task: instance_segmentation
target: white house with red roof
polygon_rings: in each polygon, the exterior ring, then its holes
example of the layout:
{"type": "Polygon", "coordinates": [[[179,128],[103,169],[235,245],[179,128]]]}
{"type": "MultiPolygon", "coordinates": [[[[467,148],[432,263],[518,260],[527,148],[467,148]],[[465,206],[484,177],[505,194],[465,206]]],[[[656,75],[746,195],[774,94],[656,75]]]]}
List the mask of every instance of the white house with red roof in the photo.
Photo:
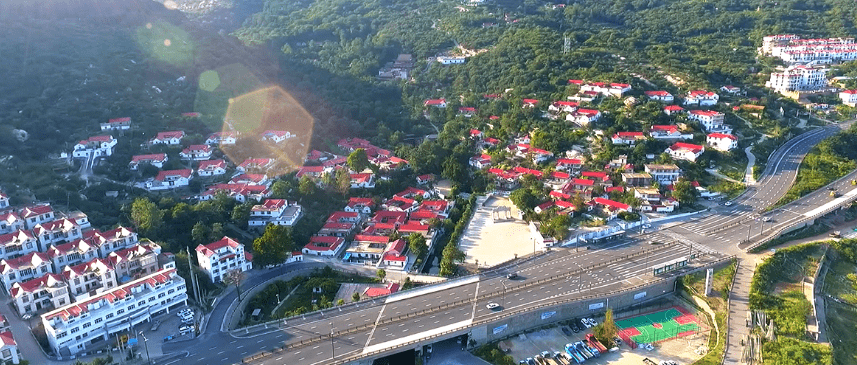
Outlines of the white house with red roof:
{"type": "Polygon", "coordinates": [[[555,101],[548,107],[548,111],[555,113],[571,113],[577,110],[579,106],[579,103],[571,101],[555,101]]]}
{"type": "Polygon", "coordinates": [[[186,283],[176,272],[174,268],[160,270],[155,273],[103,292],[85,300],[57,308],[40,316],[51,351],[65,357],[85,351],[90,344],[108,341],[120,332],[126,331],[131,326],[137,326],[151,321],[152,317],[162,314],[186,305],[187,301],[186,283]]]}
{"type": "Polygon", "coordinates": [[[408,264],[408,258],[406,251],[408,247],[406,239],[399,239],[392,242],[388,243],[387,248],[384,253],[380,264],[385,267],[399,269],[404,269],[408,264]]]}
{"type": "Polygon", "coordinates": [[[231,178],[228,183],[231,184],[237,184],[260,185],[268,185],[271,183],[266,174],[251,174],[245,173],[243,174],[239,174],[231,178]]]}
{"type": "Polygon", "coordinates": [[[19,282],[23,282],[53,271],[51,260],[47,253],[39,252],[32,252],[22,256],[10,259],[6,259],[0,260],[0,279],[2,282],[4,290],[8,293],[14,283],[19,282]]]}
{"type": "Polygon", "coordinates": [[[251,170],[266,170],[274,164],[274,160],[266,158],[253,158],[245,160],[235,168],[239,173],[244,173],[251,170]]]}
{"type": "Polygon", "coordinates": [[[669,105],[664,107],[664,113],[668,115],[673,115],[682,113],[686,110],[680,106],[676,105],[669,105]]]}
{"type": "Polygon", "coordinates": [[[297,136],[288,131],[274,130],[268,130],[263,132],[261,136],[262,140],[269,141],[276,143],[280,143],[290,138],[296,137],[297,136]]]}
{"type": "Polygon", "coordinates": [[[213,160],[200,161],[199,165],[197,169],[197,174],[202,177],[203,176],[217,176],[226,174],[227,165],[224,159],[217,159],[213,160]]]}
{"type": "Polygon", "coordinates": [[[106,257],[107,262],[112,266],[115,273],[116,278],[120,284],[155,272],[159,270],[159,265],[158,257],[161,253],[161,247],[154,243],[150,242],[136,244],[128,248],[112,252],[106,257]]]}
{"type": "Polygon", "coordinates": [[[434,174],[426,174],[422,175],[416,176],[416,183],[419,185],[424,185],[429,183],[430,182],[435,181],[435,177],[434,174]]]}
{"type": "Polygon", "coordinates": [[[302,166],[297,170],[296,177],[299,179],[305,175],[309,176],[311,178],[316,179],[320,179],[326,174],[333,172],[333,168],[322,166],[302,166]]]}
{"type": "Polygon", "coordinates": [[[537,106],[539,102],[539,100],[535,99],[522,99],[522,107],[525,108],[533,108],[537,106]]]}
{"type": "Polygon", "coordinates": [[[155,138],[150,141],[150,144],[155,145],[159,144],[170,145],[180,145],[182,140],[185,136],[184,131],[166,131],[162,132],[158,132],[155,138]]]}
{"type": "Polygon", "coordinates": [[[82,231],[81,226],[72,219],[61,218],[50,222],[37,224],[32,231],[33,234],[39,242],[40,250],[46,251],[51,244],[62,242],[70,242],[77,239],[82,238],[82,231]]]}
{"type": "Polygon", "coordinates": [[[378,166],[381,171],[388,171],[405,168],[409,165],[409,161],[395,156],[386,156],[381,155],[369,158],[369,162],[374,165],[378,166]]]}
{"type": "Polygon", "coordinates": [[[213,152],[210,146],[205,144],[199,145],[191,145],[184,149],[179,153],[181,159],[186,160],[198,161],[207,160],[211,158],[213,152]]]}
{"type": "Polygon", "coordinates": [[[631,84],[615,83],[595,82],[580,84],[580,91],[583,93],[590,92],[600,94],[607,96],[612,96],[621,97],[623,94],[632,90],[631,84]]]}
{"type": "Polygon", "coordinates": [[[130,117],[124,117],[122,118],[117,118],[109,119],[107,123],[101,123],[99,128],[103,131],[124,130],[129,130],[131,127],[131,122],[132,122],[130,117]]]}
{"type": "Polygon", "coordinates": [[[327,221],[317,233],[318,236],[344,237],[348,237],[356,231],[358,227],[357,223],[346,221],[342,222],[334,221],[327,221]]]}
{"type": "Polygon", "coordinates": [[[16,231],[0,235],[0,259],[10,259],[33,252],[39,251],[38,239],[29,231],[20,229],[16,231]]]}
{"type": "Polygon", "coordinates": [[[264,203],[258,205],[254,205],[251,209],[249,221],[248,223],[250,227],[263,228],[269,224],[284,226],[293,226],[302,216],[302,206],[295,202],[290,202],[284,199],[266,199],[264,203]]]}
{"type": "Polygon", "coordinates": [[[0,209],[4,209],[10,206],[9,199],[8,195],[7,195],[1,191],[0,192],[0,209]]]}
{"type": "Polygon", "coordinates": [[[592,109],[585,109],[581,108],[572,113],[566,114],[566,120],[572,122],[576,124],[584,127],[600,119],[601,115],[600,111],[592,109]]]}
{"type": "Polygon", "coordinates": [[[685,96],[683,104],[688,105],[711,106],[716,105],[719,100],[719,95],[713,92],[708,91],[704,90],[691,90],[685,96]]]}
{"type": "Polygon", "coordinates": [[[738,143],[737,139],[734,135],[730,134],[718,133],[709,133],[706,138],[706,144],[710,146],[716,150],[725,152],[738,147],[738,143]]]}
{"type": "Polygon", "coordinates": [[[52,221],[56,218],[54,212],[49,204],[43,204],[38,204],[22,208],[18,211],[18,215],[25,221],[25,225],[27,229],[31,229],[38,224],[52,221]]]}
{"type": "Polygon", "coordinates": [[[62,244],[52,245],[48,248],[47,252],[51,259],[54,267],[58,270],[67,265],[74,265],[91,260],[98,257],[98,248],[84,239],[79,239],[74,241],[62,244]]]}
{"type": "Polygon", "coordinates": [[[356,174],[350,174],[350,185],[352,189],[358,189],[362,188],[367,189],[371,189],[375,187],[375,174],[371,173],[358,173],[356,174]]]}
{"type": "Polygon", "coordinates": [[[588,204],[590,210],[597,208],[601,209],[608,217],[608,219],[613,219],[617,217],[619,212],[632,212],[632,208],[630,205],[604,198],[600,197],[596,197],[586,204],[588,204]]]}
{"type": "Polygon", "coordinates": [[[168,161],[168,156],[164,153],[159,153],[155,154],[134,155],[129,165],[130,170],[135,171],[137,170],[140,164],[149,164],[158,168],[163,168],[164,163],[168,161]]]}
{"type": "Polygon", "coordinates": [[[669,140],[690,139],[694,138],[692,134],[683,134],[679,131],[679,127],[676,125],[654,125],[649,129],[649,134],[653,139],[660,140],[664,140],[671,141],[669,140]]]}
{"type": "Polygon", "coordinates": [[[168,170],[160,171],[156,177],[146,182],[144,186],[147,190],[152,191],[172,189],[188,186],[190,181],[193,177],[193,170],[189,169],[182,169],[178,170],[168,170]]]}
{"type": "Polygon", "coordinates": [[[608,187],[613,185],[611,178],[610,180],[610,176],[607,172],[599,171],[584,171],[580,173],[581,177],[595,181],[597,185],[608,186],[608,187]]]}
{"type": "Polygon", "coordinates": [[[692,110],[688,112],[688,119],[698,121],[708,133],[731,133],[731,127],[724,124],[725,114],[720,112],[708,110],[692,110]]]}
{"type": "Polygon", "coordinates": [[[857,106],[857,88],[852,90],[846,90],[840,91],[839,96],[843,104],[853,107],[857,106]]]}
{"type": "Polygon", "coordinates": [[[63,279],[61,275],[52,273],[47,273],[39,277],[22,282],[17,282],[13,284],[10,290],[10,296],[12,297],[14,306],[17,310],[19,315],[23,316],[24,314],[61,307],[72,302],[68,292],[67,284],[63,279]]]}
{"type": "Polygon", "coordinates": [[[344,238],[331,236],[312,236],[307,244],[301,250],[304,255],[331,257],[335,257],[339,255],[346,246],[344,238]]]}
{"type": "Polygon", "coordinates": [[[484,133],[481,131],[477,129],[471,129],[469,133],[469,137],[472,139],[480,140],[481,139],[484,137],[484,133]]]}
{"type": "Polygon", "coordinates": [[[476,115],[477,111],[475,107],[459,107],[457,115],[462,116],[466,118],[470,118],[476,115]]]}
{"type": "Polygon", "coordinates": [[[197,196],[199,200],[203,201],[212,199],[221,193],[241,203],[249,201],[257,202],[270,196],[271,192],[268,186],[264,185],[255,185],[245,184],[215,184],[207,187],[206,191],[197,196]]]}
{"type": "Polygon", "coordinates": [[[569,172],[570,174],[575,175],[579,173],[582,166],[582,162],[580,159],[558,158],[556,166],[556,170],[569,172]]]}
{"type": "Polygon", "coordinates": [[[17,344],[11,331],[7,330],[2,330],[4,331],[0,331],[0,360],[4,363],[19,364],[22,357],[17,345],[17,344]]]}
{"type": "Polygon", "coordinates": [[[351,197],[348,202],[344,209],[345,211],[350,212],[355,212],[366,215],[371,214],[371,213],[375,205],[375,201],[371,198],[351,197]]]}
{"type": "Polygon", "coordinates": [[[118,286],[118,282],[113,267],[108,260],[100,258],[96,258],[86,262],[71,266],[65,266],[62,271],[62,275],[69,287],[69,291],[75,302],[82,301],[118,286]]]}
{"type": "Polygon", "coordinates": [[[209,145],[232,145],[236,144],[238,136],[239,136],[238,132],[232,131],[225,131],[221,132],[217,132],[210,134],[207,138],[205,143],[209,145]]]}
{"type": "Polygon", "coordinates": [[[611,139],[613,144],[619,144],[633,146],[640,141],[644,141],[647,139],[643,132],[635,132],[618,132],[613,135],[611,139]]]}
{"type": "Polygon", "coordinates": [[[693,144],[681,142],[676,142],[665,150],[666,154],[667,153],[675,159],[680,160],[684,160],[692,162],[695,162],[697,158],[703,154],[705,150],[704,146],[693,144]]]}
{"type": "Polygon", "coordinates": [[[109,253],[135,245],[139,242],[137,233],[130,229],[121,226],[114,229],[104,232],[95,229],[84,232],[83,239],[93,246],[97,247],[99,257],[107,257],[109,253]]]}
{"type": "Polygon", "coordinates": [[[252,269],[252,255],[244,251],[244,245],[225,235],[221,240],[204,245],[199,245],[196,247],[197,259],[199,267],[208,274],[213,283],[222,282],[230,270],[248,271],[252,269]]]}
{"type": "Polygon", "coordinates": [[[483,153],[483,154],[472,157],[469,160],[469,165],[478,169],[482,169],[487,167],[491,165],[491,156],[483,153]]]}
{"type": "Polygon", "coordinates": [[[428,199],[432,196],[432,192],[428,190],[421,189],[412,187],[408,187],[405,189],[393,195],[395,196],[409,198],[415,198],[416,196],[420,196],[424,199],[428,199]]]}
{"type": "Polygon", "coordinates": [[[442,99],[428,99],[424,101],[424,105],[425,107],[429,107],[446,108],[447,104],[445,99],[441,98],[442,99]]]}
{"type": "Polygon", "coordinates": [[[741,92],[741,88],[731,85],[725,85],[720,88],[721,91],[731,94],[738,94],[741,92]]]}
{"type": "Polygon", "coordinates": [[[20,217],[18,213],[12,210],[8,210],[10,211],[0,212],[0,234],[4,234],[14,232],[25,228],[24,220],[20,217]]]}
{"type": "Polygon", "coordinates": [[[662,90],[655,91],[644,91],[645,95],[651,100],[657,101],[665,103],[672,103],[674,100],[674,96],[670,93],[666,91],[662,90]]]}
{"type": "Polygon", "coordinates": [[[379,297],[392,294],[397,292],[400,287],[398,283],[389,282],[382,287],[368,287],[363,291],[362,298],[372,298],[379,297]]]}
{"type": "Polygon", "coordinates": [[[76,158],[103,157],[113,155],[114,147],[119,142],[110,135],[103,135],[101,136],[94,136],[87,139],[79,141],[73,148],[72,156],[76,158]]]}

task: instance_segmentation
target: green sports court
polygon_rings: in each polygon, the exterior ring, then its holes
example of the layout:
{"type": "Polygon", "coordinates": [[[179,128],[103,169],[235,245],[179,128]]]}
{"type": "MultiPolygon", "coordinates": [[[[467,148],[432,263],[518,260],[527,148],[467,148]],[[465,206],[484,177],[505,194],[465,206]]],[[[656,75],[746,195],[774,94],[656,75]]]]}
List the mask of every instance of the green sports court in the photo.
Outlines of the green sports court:
{"type": "Polygon", "coordinates": [[[615,321],[619,331],[619,336],[630,345],[635,346],[638,344],[653,343],[697,333],[700,328],[699,322],[695,315],[691,313],[681,306],[672,307],[645,314],[619,320],[615,321]]]}

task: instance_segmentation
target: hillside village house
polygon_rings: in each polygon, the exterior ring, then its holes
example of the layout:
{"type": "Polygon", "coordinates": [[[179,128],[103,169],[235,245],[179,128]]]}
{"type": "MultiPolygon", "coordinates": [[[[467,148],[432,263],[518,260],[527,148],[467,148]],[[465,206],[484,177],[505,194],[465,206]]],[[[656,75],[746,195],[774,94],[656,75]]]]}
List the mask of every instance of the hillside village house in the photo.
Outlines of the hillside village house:
{"type": "Polygon", "coordinates": [[[213,199],[216,195],[221,193],[241,203],[249,201],[258,202],[265,198],[269,197],[271,194],[269,187],[265,185],[252,185],[243,183],[241,184],[215,184],[207,187],[206,191],[197,196],[198,199],[202,201],[213,199]]]}
{"type": "Polygon", "coordinates": [[[17,282],[13,284],[10,291],[10,295],[13,299],[14,306],[17,310],[19,315],[23,316],[25,314],[47,309],[51,309],[61,307],[72,302],[69,293],[67,284],[59,274],[47,273],[40,277],[29,280],[25,282],[17,282]]]}
{"type": "Polygon", "coordinates": [[[145,243],[138,243],[128,248],[112,252],[105,258],[113,268],[117,280],[121,284],[155,272],[159,270],[160,263],[158,257],[161,253],[161,247],[154,243],[149,242],[145,243]]]}
{"type": "Polygon", "coordinates": [[[269,141],[276,143],[280,143],[290,138],[297,137],[288,131],[272,130],[268,130],[263,132],[261,136],[262,140],[269,141]]]}
{"type": "Polygon", "coordinates": [[[799,91],[808,91],[821,90],[828,87],[827,74],[831,69],[819,66],[796,65],[798,66],[791,66],[780,71],[771,73],[770,79],[766,82],[765,86],[781,93],[799,91]]]}
{"type": "Polygon", "coordinates": [[[461,64],[465,63],[466,59],[466,57],[462,56],[438,56],[436,59],[440,64],[445,65],[457,64],[461,64]]]}
{"type": "Polygon", "coordinates": [[[218,283],[223,281],[230,270],[239,270],[242,272],[252,269],[252,255],[244,251],[244,245],[229,237],[224,236],[221,240],[205,245],[198,245],[196,248],[198,263],[199,267],[208,275],[213,283],[218,283]]]}
{"type": "Polygon", "coordinates": [[[672,94],[666,91],[662,90],[657,91],[645,91],[645,95],[651,100],[667,103],[671,103],[675,100],[672,94]]]}
{"type": "Polygon", "coordinates": [[[540,100],[534,99],[522,99],[522,108],[534,108],[538,105],[539,101],[540,100]]]}
{"type": "Polygon", "coordinates": [[[217,144],[222,145],[233,145],[237,142],[238,133],[231,131],[224,132],[215,132],[208,136],[205,143],[209,145],[213,145],[217,144]]]}
{"type": "Polygon", "coordinates": [[[248,174],[246,173],[237,175],[230,179],[229,184],[238,184],[259,185],[263,185],[267,186],[271,183],[268,178],[267,174],[248,174]]]}
{"type": "Polygon", "coordinates": [[[62,271],[62,275],[68,286],[69,291],[75,302],[84,300],[117,286],[117,279],[113,267],[106,259],[96,258],[87,262],[72,266],[66,266],[62,271]]]}
{"type": "Polygon", "coordinates": [[[119,118],[109,119],[107,123],[101,123],[99,128],[103,131],[124,130],[129,130],[131,126],[131,117],[125,117],[123,118],[119,118]]]}
{"type": "Polygon", "coordinates": [[[694,138],[692,134],[683,134],[679,131],[679,127],[676,125],[654,125],[650,128],[649,133],[650,137],[657,140],[669,140],[690,139],[694,138]]]}
{"type": "Polygon", "coordinates": [[[50,258],[46,253],[40,252],[32,252],[26,255],[11,259],[0,260],[0,278],[5,292],[8,293],[14,283],[27,281],[53,271],[50,258]]]}
{"type": "Polygon", "coordinates": [[[447,105],[446,100],[442,98],[440,99],[429,99],[424,102],[424,106],[429,107],[445,108],[447,105]]]}
{"type": "Polygon", "coordinates": [[[63,218],[49,222],[37,224],[32,230],[33,234],[38,240],[41,251],[47,251],[50,244],[62,242],[68,242],[82,237],[82,228],[75,220],[71,219],[63,218]]]}
{"type": "Polygon", "coordinates": [[[226,174],[226,162],[222,159],[213,160],[200,161],[197,171],[198,176],[217,176],[221,175],[226,174]]]}
{"type": "Polygon", "coordinates": [[[48,204],[35,204],[37,205],[30,206],[20,209],[19,216],[24,220],[26,229],[33,229],[37,224],[49,222],[55,220],[55,215],[50,205],[48,204]]]}
{"type": "Polygon", "coordinates": [[[613,135],[611,139],[613,144],[621,144],[626,145],[633,146],[639,141],[644,141],[647,139],[643,132],[618,132],[613,135]]]}
{"type": "Polygon", "coordinates": [[[725,152],[738,147],[737,139],[734,135],[730,134],[716,133],[709,133],[706,138],[706,144],[710,146],[716,150],[725,152]]]}
{"type": "Polygon", "coordinates": [[[681,175],[681,170],[676,164],[644,164],[644,171],[652,176],[653,180],[662,185],[670,185],[677,181],[681,175]]]}
{"type": "Polygon", "coordinates": [[[110,156],[113,154],[114,148],[118,141],[108,134],[104,136],[93,136],[88,139],[79,141],[73,148],[72,156],[76,158],[103,157],[110,156]]]}
{"type": "Polygon", "coordinates": [[[735,95],[735,94],[739,94],[741,91],[741,89],[732,85],[728,85],[721,87],[720,90],[727,93],[735,95]]]}
{"type": "Polygon", "coordinates": [[[159,153],[155,154],[137,155],[132,156],[132,159],[129,165],[130,170],[135,171],[137,170],[140,164],[149,164],[158,168],[163,168],[164,163],[168,161],[168,156],[164,153],[159,153]]]}
{"type": "Polygon", "coordinates": [[[567,113],[571,113],[577,110],[579,106],[579,103],[571,101],[555,101],[547,108],[551,112],[558,113],[562,112],[567,113]]]}
{"type": "Polygon", "coordinates": [[[684,112],[684,108],[680,106],[676,105],[669,105],[665,107],[664,108],[664,113],[668,115],[673,115],[678,114],[684,112]]]}
{"type": "Polygon", "coordinates": [[[54,267],[58,270],[67,265],[74,265],[91,260],[98,257],[98,248],[83,239],[79,239],[74,241],[57,245],[52,245],[48,248],[47,252],[51,259],[54,267]]]}
{"type": "Polygon", "coordinates": [[[193,177],[193,170],[189,169],[183,169],[179,170],[170,170],[160,171],[158,175],[152,180],[146,182],[145,185],[146,189],[150,191],[173,189],[187,186],[193,177]]]}
{"type": "Polygon", "coordinates": [[[15,211],[7,211],[3,212],[0,212],[0,234],[11,233],[24,228],[24,221],[20,217],[15,211]]]}
{"type": "Polygon", "coordinates": [[[204,144],[200,145],[191,145],[184,149],[179,153],[181,159],[186,160],[199,161],[206,160],[210,159],[212,155],[212,151],[209,145],[204,144]]]}
{"type": "Polygon", "coordinates": [[[7,195],[1,191],[0,192],[0,209],[3,209],[9,207],[10,203],[9,204],[9,199],[8,195],[7,195]]]}
{"type": "Polygon", "coordinates": [[[254,158],[244,160],[244,161],[236,167],[236,171],[241,173],[245,173],[251,170],[266,170],[274,164],[274,160],[266,158],[254,158]]]}
{"type": "Polygon", "coordinates": [[[704,151],[704,146],[693,144],[680,142],[676,142],[665,150],[665,152],[671,155],[674,159],[695,162],[697,158],[701,156],[704,151]]]}
{"type": "Polygon", "coordinates": [[[129,326],[138,326],[155,316],[186,305],[187,298],[185,281],[172,268],[161,270],[155,273],[93,296],[84,301],[70,304],[53,310],[40,316],[51,349],[61,356],[67,357],[86,350],[88,345],[111,340],[118,332],[126,331],[129,326]]]}
{"type": "Polygon", "coordinates": [[[651,186],[653,178],[651,174],[643,172],[644,173],[623,173],[621,174],[623,182],[628,186],[651,186]]]}
{"type": "Polygon", "coordinates": [[[182,140],[185,136],[184,131],[168,131],[157,133],[156,137],[149,142],[153,145],[161,144],[170,145],[180,145],[182,140]]]}
{"type": "Polygon", "coordinates": [[[725,113],[715,111],[695,110],[691,110],[688,114],[688,119],[698,121],[708,133],[731,133],[731,127],[724,124],[725,113]]]}
{"type": "Polygon", "coordinates": [[[18,349],[17,344],[11,331],[6,329],[1,331],[0,332],[0,361],[5,362],[3,363],[19,364],[21,359],[21,355],[18,349]]]}
{"type": "Polygon", "coordinates": [[[582,167],[582,161],[579,159],[560,158],[557,159],[556,170],[559,171],[564,171],[568,172],[573,175],[575,175],[579,173],[582,167]]]}
{"type": "Polygon", "coordinates": [[[89,243],[98,248],[98,257],[106,257],[109,253],[129,247],[139,242],[137,233],[130,229],[121,226],[112,230],[104,232],[95,229],[84,232],[83,237],[89,243]]]}
{"type": "Polygon", "coordinates": [[[252,206],[248,225],[251,227],[264,227],[269,224],[285,226],[293,226],[302,215],[302,207],[296,202],[292,202],[282,199],[268,199],[262,204],[252,206]]]}
{"type": "Polygon", "coordinates": [[[482,169],[487,167],[491,165],[491,156],[486,154],[482,154],[477,156],[471,157],[469,161],[469,165],[478,169],[482,169]]]}
{"type": "Polygon", "coordinates": [[[719,95],[713,92],[702,90],[693,90],[688,92],[686,96],[685,95],[684,105],[688,105],[711,106],[716,105],[719,100],[719,95]]]}
{"type": "Polygon", "coordinates": [[[594,122],[598,120],[601,116],[600,111],[592,109],[583,109],[581,108],[572,113],[566,114],[566,120],[574,123],[580,126],[585,127],[594,122]]]}
{"type": "Polygon", "coordinates": [[[0,236],[0,260],[5,259],[12,259],[39,250],[38,240],[33,236],[31,232],[27,230],[19,230],[17,231],[1,235],[0,236]]]}
{"type": "Polygon", "coordinates": [[[364,188],[371,189],[375,187],[375,174],[369,173],[359,173],[357,174],[350,174],[350,185],[352,189],[364,188]]]}
{"type": "Polygon", "coordinates": [[[338,256],[346,246],[344,238],[331,236],[312,236],[307,245],[306,244],[302,250],[303,255],[334,257],[338,256]]]}
{"type": "Polygon", "coordinates": [[[853,107],[857,106],[857,89],[852,90],[844,90],[839,93],[839,97],[843,104],[853,107]]]}
{"type": "Polygon", "coordinates": [[[784,35],[773,35],[763,37],[763,44],[761,49],[761,53],[780,58],[787,63],[837,63],[849,61],[857,59],[857,43],[851,38],[801,39],[798,35],[786,34],[784,35]]]}
{"type": "Polygon", "coordinates": [[[344,210],[348,212],[356,212],[365,215],[371,214],[375,203],[373,199],[369,198],[351,197],[348,202],[344,210]]]}

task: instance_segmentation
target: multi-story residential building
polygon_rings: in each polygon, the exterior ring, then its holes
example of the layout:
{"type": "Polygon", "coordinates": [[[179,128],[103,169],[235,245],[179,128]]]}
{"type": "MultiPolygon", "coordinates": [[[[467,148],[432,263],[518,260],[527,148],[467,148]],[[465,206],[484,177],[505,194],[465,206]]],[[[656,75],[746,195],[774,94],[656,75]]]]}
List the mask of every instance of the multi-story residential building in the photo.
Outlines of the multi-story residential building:
{"type": "Polygon", "coordinates": [[[361,263],[369,265],[377,265],[380,261],[389,243],[389,237],[385,235],[371,235],[357,234],[347,250],[343,259],[344,261],[361,263]]]}
{"type": "Polygon", "coordinates": [[[99,157],[112,155],[114,148],[118,141],[109,135],[104,136],[94,136],[79,142],[73,147],[73,157],[78,158],[99,157]]]}
{"type": "Polygon", "coordinates": [[[41,251],[46,251],[51,244],[69,242],[77,239],[82,238],[82,229],[74,220],[63,218],[50,222],[37,224],[32,231],[34,236],[38,239],[41,251]]]}
{"type": "Polygon", "coordinates": [[[857,106],[857,88],[852,90],[844,90],[839,93],[839,97],[843,104],[853,107],[857,106]]]}
{"type": "Polygon", "coordinates": [[[108,261],[99,257],[88,262],[72,266],[67,266],[62,270],[62,275],[69,287],[69,291],[75,302],[83,300],[101,293],[117,286],[117,281],[115,271],[108,261]]]}
{"type": "Polygon", "coordinates": [[[344,238],[332,236],[312,236],[307,244],[302,248],[302,253],[306,255],[319,256],[334,257],[338,256],[346,245],[344,238]]]}
{"type": "Polygon", "coordinates": [[[698,121],[703,127],[707,131],[711,133],[731,133],[731,128],[724,124],[725,114],[717,111],[695,110],[691,110],[688,114],[688,119],[691,120],[698,121]]]}
{"type": "Polygon", "coordinates": [[[250,227],[264,227],[270,224],[286,226],[292,226],[298,221],[302,214],[302,207],[296,202],[292,202],[282,199],[267,199],[263,204],[255,205],[251,208],[250,217],[248,223],[250,227]]]}
{"type": "Polygon", "coordinates": [[[6,330],[4,331],[0,331],[0,362],[7,363],[15,364],[19,364],[21,359],[21,355],[18,349],[17,344],[11,331],[6,330]]]}
{"type": "Polygon", "coordinates": [[[680,142],[676,142],[665,150],[665,152],[671,155],[674,159],[695,162],[697,158],[699,158],[705,150],[704,146],[693,144],[680,142]]]}
{"type": "Polygon", "coordinates": [[[116,277],[120,284],[156,272],[159,268],[159,262],[158,257],[161,253],[161,247],[153,242],[148,241],[144,243],[139,243],[128,248],[112,252],[106,258],[109,263],[113,268],[116,277]]]}
{"type": "Polygon", "coordinates": [[[51,260],[46,253],[38,252],[31,252],[27,254],[16,258],[0,260],[0,278],[2,281],[4,290],[8,293],[14,283],[19,282],[23,282],[38,277],[50,272],[53,272],[51,260]]]}
{"type": "Polygon", "coordinates": [[[686,96],[685,95],[684,105],[688,105],[711,106],[716,104],[719,100],[719,95],[715,93],[704,90],[693,90],[688,92],[686,96]]]}
{"type": "Polygon", "coordinates": [[[24,221],[15,211],[0,212],[0,234],[11,233],[25,228],[24,221]]]}
{"type": "Polygon", "coordinates": [[[651,174],[643,172],[644,173],[623,173],[621,174],[623,182],[628,186],[647,186],[651,185],[653,178],[651,174]]]}
{"type": "Polygon", "coordinates": [[[719,151],[728,151],[738,147],[737,139],[734,135],[730,134],[718,133],[709,133],[706,138],[706,143],[710,146],[719,151]]]}
{"type": "Polygon", "coordinates": [[[0,192],[0,209],[4,209],[10,206],[9,199],[8,195],[7,195],[1,191],[0,192]]]}
{"type": "Polygon", "coordinates": [[[356,174],[350,174],[350,185],[352,189],[364,188],[371,189],[375,187],[375,174],[369,173],[358,173],[356,174]]]}
{"type": "Polygon", "coordinates": [[[165,269],[94,296],[86,300],[61,307],[40,316],[49,343],[54,352],[62,356],[69,356],[83,351],[91,344],[110,340],[111,336],[145,322],[150,321],[153,316],[185,305],[187,301],[185,281],[176,273],[175,269],[165,269]]]}
{"type": "Polygon", "coordinates": [[[775,72],[771,73],[770,80],[766,82],[765,86],[781,93],[788,92],[821,90],[828,87],[827,76],[829,69],[825,67],[798,65],[789,67],[779,72],[775,72]]]}
{"type": "Polygon", "coordinates": [[[764,54],[780,58],[787,63],[837,63],[851,61],[857,59],[857,44],[853,38],[802,39],[795,35],[775,35],[764,37],[761,52],[764,54]]]}
{"type": "Polygon", "coordinates": [[[140,164],[149,164],[158,168],[163,168],[164,163],[168,161],[168,156],[164,153],[159,153],[155,154],[151,154],[139,155],[132,156],[132,160],[129,164],[129,168],[135,172],[140,164]]]}
{"type": "Polygon", "coordinates": [[[109,253],[132,246],[138,242],[138,235],[130,229],[121,226],[110,231],[102,232],[95,230],[91,230],[84,233],[84,240],[98,248],[98,257],[107,257],[109,253]]]}
{"type": "Polygon", "coordinates": [[[191,145],[184,149],[179,153],[181,159],[186,160],[200,161],[207,160],[211,158],[213,152],[209,145],[203,144],[201,145],[191,145]]]}
{"type": "Polygon", "coordinates": [[[19,230],[14,232],[0,235],[0,259],[12,259],[39,250],[38,240],[28,230],[19,230]]]}
{"type": "Polygon", "coordinates": [[[33,229],[37,224],[49,222],[55,220],[55,215],[50,205],[48,204],[37,204],[39,205],[30,206],[20,209],[18,215],[24,220],[26,229],[33,229]]]}
{"type": "Polygon", "coordinates": [[[574,123],[581,126],[585,127],[601,118],[601,114],[599,110],[591,109],[582,109],[582,108],[566,115],[566,120],[574,123]]]}
{"type": "Polygon", "coordinates": [[[224,132],[215,132],[208,136],[205,143],[209,145],[213,145],[217,144],[222,145],[233,145],[237,142],[238,133],[231,131],[224,132]]]}
{"type": "Polygon", "coordinates": [[[184,131],[168,131],[157,133],[156,137],[149,142],[154,145],[158,144],[173,145],[177,145],[181,144],[181,140],[185,137],[184,131]]]}
{"type": "Polygon", "coordinates": [[[146,182],[145,185],[146,189],[151,191],[160,190],[173,189],[187,186],[193,177],[193,170],[189,169],[182,169],[180,170],[170,170],[160,171],[158,175],[152,180],[146,182]]]}
{"type": "Polygon", "coordinates": [[[200,267],[208,274],[212,282],[217,283],[223,281],[229,271],[234,270],[247,271],[252,268],[252,256],[244,251],[244,245],[231,238],[224,236],[221,240],[205,245],[198,245],[196,248],[198,263],[200,267]]]}
{"type": "Polygon", "coordinates": [[[670,185],[679,179],[682,171],[676,164],[646,164],[644,167],[644,171],[652,176],[653,180],[663,185],[670,185]]]}
{"type": "Polygon", "coordinates": [[[13,284],[10,291],[15,307],[18,311],[19,315],[22,315],[46,309],[51,309],[61,307],[71,302],[67,285],[60,274],[48,273],[39,277],[23,282],[17,282],[13,284]]]}
{"type": "Polygon", "coordinates": [[[86,262],[98,257],[98,248],[94,245],[84,239],[79,239],[71,242],[57,245],[51,245],[47,251],[52,261],[54,267],[59,272],[64,266],[71,265],[75,265],[86,262]]]}
{"type": "Polygon", "coordinates": [[[198,176],[216,176],[226,174],[226,162],[222,159],[215,160],[200,161],[197,171],[198,176]]]}

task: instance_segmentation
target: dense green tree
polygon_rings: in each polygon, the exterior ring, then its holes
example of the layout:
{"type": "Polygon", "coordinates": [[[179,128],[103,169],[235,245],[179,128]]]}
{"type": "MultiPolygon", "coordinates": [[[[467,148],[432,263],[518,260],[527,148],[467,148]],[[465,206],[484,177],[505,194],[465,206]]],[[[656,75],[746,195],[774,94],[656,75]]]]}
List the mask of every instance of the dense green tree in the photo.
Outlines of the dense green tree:
{"type": "Polygon", "coordinates": [[[253,248],[254,256],[253,258],[254,264],[260,267],[264,267],[268,265],[277,264],[284,262],[288,254],[294,250],[294,243],[291,234],[291,229],[287,227],[283,226],[269,224],[266,228],[262,236],[255,239],[253,243],[253,248]]]}
{"type": "Polygon", "coordinates": [[[135,226],[139,229],[141,234],[148,235],[155,233],[162,223],[163,219],[163,212],[152,202],[146,198],[136,198],[132,204],[131,211],[131,218],[135,226]]]}
{"type": "Polygon", "coordinates": [[[422,234],[416,233],[412,233],[407,237],[409,250],[418,257],[424,253],[428,250],[428,246],[425,238],[422,234]]]}
{"type": "Polygon", "coordinates": [[[689,181],[681,179],[675,183],[674,182],[672,196],[682,204],[693,204],[696,200],[697,194],[698,194],[694,186],[689,181]]]}
{"type": "Polygon", "coordinates": [[[359,173],[366,169],[369,165],[368,157],[365,150],[362,148],[358,148],[350,153],[347,159],[347,163],[350,168],[354,171],[359,173]]]}

